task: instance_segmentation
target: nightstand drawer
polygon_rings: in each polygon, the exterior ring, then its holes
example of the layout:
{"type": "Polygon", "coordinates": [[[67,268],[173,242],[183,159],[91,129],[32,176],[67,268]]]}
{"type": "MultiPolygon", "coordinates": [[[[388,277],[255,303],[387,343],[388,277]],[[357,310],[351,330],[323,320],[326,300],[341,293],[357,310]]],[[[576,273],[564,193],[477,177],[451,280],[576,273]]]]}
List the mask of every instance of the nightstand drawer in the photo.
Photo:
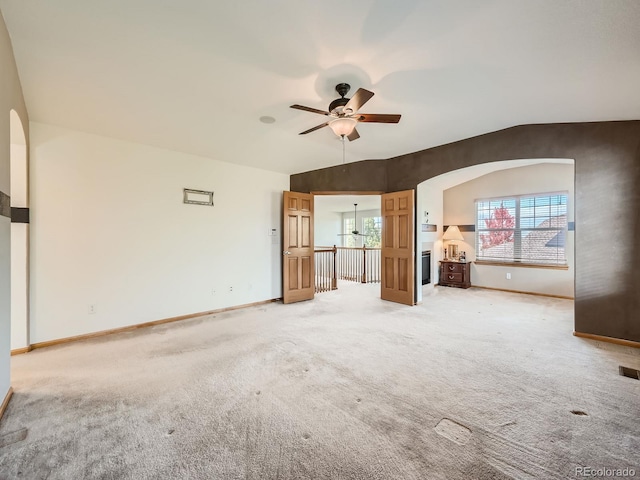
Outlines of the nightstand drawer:
{"type": "Polygon", "coordinates": [[[445,272],[445,279],[447,282],[456,283],[462,283],[463,281],[463,274],[461,273],[453,273],[445,272]]]}
{"type": "Polygon", "coordinates": [[[447,263],[444,265],[445,273],[462,273],[464,268],[464,265],[459,263],[447,263]]]}

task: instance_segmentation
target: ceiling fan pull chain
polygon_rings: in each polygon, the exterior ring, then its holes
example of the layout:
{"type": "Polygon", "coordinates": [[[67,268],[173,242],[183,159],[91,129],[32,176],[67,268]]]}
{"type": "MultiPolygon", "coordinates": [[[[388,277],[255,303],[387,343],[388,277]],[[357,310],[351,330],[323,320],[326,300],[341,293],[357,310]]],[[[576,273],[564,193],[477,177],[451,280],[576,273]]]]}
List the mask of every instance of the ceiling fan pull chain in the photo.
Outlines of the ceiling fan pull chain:
{"type": "Polygon", "coordinates": [[[343,165],[344,165],[346,160],[345,159],[345,137],[343,134],[341,138],[342,143],[343,157],[343,165]]]}

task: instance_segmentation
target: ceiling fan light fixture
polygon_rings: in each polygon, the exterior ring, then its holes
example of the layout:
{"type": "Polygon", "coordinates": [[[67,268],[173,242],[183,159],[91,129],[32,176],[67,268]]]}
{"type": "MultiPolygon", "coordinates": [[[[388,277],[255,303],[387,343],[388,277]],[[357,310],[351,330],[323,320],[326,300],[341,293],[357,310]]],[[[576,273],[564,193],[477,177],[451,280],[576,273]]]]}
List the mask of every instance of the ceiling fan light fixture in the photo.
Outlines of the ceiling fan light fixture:
{"type": "Polygon", "coordinates": [[[358,123],[356,119],[347,117],[341,117],[343,118],[338,118],[329,122],[329,126],[332,130],[338,137],[342,137],[347,136],[351,134],[358,123]]]}

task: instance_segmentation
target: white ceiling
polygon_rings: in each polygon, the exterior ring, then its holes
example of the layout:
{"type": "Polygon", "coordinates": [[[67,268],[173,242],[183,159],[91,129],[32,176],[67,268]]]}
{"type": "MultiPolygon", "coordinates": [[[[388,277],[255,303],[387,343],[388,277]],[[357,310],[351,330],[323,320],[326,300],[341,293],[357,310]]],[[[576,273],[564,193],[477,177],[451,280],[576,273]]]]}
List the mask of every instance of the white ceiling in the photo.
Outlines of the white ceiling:
{"type": "Polygon", "coordinates": [[[640,119],[640,1],[636,0],[357,0],[326,0],[319,2],[288,0],[223,2],[208,0],[113,0],[95,3],[84,0],[0,0],[0,6],[10,34],[31,120],[280,172],[294,173],[342,163],[342,144],[328,128],[301,137],[297,133],[323,122],[325,117],[287,108],[295,102],[324,110],[337,95],[332,88],[341,81],[372,90],[376,95],[360,110],[365,113],[401,113],[399,125],[360,124],[361,139],[346,144],[346,161],[391,157],[519,124],[630,119],[640,119]],[[275,124],[260,123],[260,116],[273,116],[275,124]]]}

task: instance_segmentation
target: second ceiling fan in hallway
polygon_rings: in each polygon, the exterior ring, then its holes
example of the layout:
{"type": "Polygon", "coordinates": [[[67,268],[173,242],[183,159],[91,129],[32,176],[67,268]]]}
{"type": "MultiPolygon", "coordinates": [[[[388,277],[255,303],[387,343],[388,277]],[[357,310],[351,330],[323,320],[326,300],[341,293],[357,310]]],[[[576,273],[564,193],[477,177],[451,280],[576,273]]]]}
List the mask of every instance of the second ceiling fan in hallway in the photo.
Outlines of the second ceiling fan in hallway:
{"type": "Polygon", "coordinates": [[[356,236],[369,237],[372,235],[364,234],[360,233],[357,229],[357,203],[354,203],[354,230],[349,233],[338,234],[338,236],[347,236],[352,235],[356,236]]]}

